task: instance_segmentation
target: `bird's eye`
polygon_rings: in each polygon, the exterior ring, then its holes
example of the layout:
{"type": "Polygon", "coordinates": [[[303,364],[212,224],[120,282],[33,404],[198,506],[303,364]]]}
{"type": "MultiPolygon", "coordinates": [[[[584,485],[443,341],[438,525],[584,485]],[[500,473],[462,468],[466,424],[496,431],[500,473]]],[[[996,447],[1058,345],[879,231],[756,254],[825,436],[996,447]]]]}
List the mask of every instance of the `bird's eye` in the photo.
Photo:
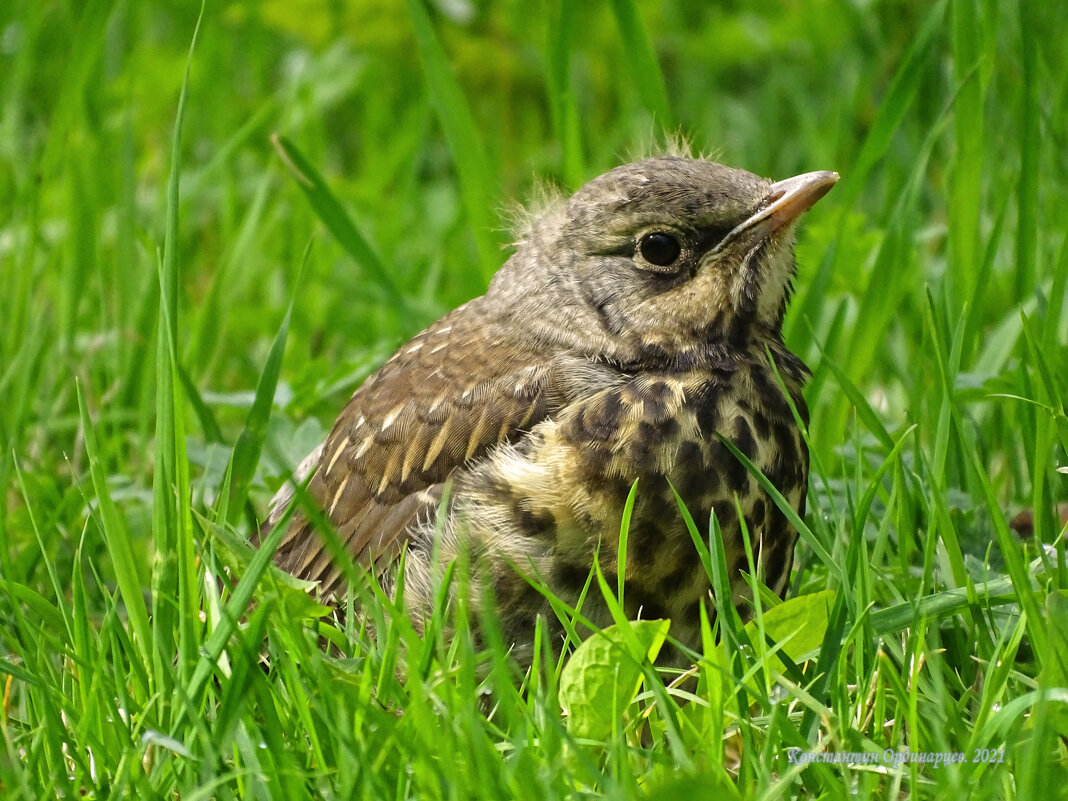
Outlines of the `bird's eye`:
{"type": "Polygon", "coordinates": [[[673,264],[678,258],[681,252],[681,246],[679,242],[673,235],[663,232],[653,232],[642,237],[639,243],[639,249],[642,256],[648,263],[661,267],[667,267],[673,264]]]}

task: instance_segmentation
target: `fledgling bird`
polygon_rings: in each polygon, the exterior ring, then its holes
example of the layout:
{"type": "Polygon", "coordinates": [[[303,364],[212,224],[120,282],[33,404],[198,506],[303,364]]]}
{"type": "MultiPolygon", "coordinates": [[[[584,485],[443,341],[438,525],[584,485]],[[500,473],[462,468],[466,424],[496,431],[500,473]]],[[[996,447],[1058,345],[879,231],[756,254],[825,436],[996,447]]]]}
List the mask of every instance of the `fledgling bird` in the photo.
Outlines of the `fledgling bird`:
{"type": "MultiPolygon", "coordinates": [[[[803,514],[809,457],[789,404],[808,417],[801,391],[808,369],[782,342],[781,329],[796,270],[793,223],[839,180],[836,172],[813,172],[776,182],[705,160],[659,156],[614,168],[531,218],[514,253],[481,296],[450,312],[403,346],[353,394],[326,440],[303,465],[315,472],[307,487],[358,564],[377,575],[385,590],[392,593],[404,548],[404,603],[418,625],[433,605],[434,566],[462,556],[471,564],[471,597],[477,606],[491,589],[501,626],[521,662],[528,659],[538,614],[555,634],[563,631],[545,599],[521,574],[541,576],[557,596],[574,605],[596,558],[613,584],[622,511],[633,482],[638,481],[626,562],[626,611],[633,617],[672,619],[671,635],[698,648],[700,604],[711,588],[671,492],[673,485],[700,526],[716,511],[737,605],[751,592],[740,572],[747,566],[735,501],[742,511],[767,584],[781,595],[789,577],[796,532],[753,477],[719,439],[729,439],[803,514]],[[448,483],[444,520],[435,519],[448,483]]],[[[319,582],[322,597],[340,599],[345,579],[305,514],[297,510],[276,553],[276,563],[295,576],[319,582]]],[[[582,613],[602,625],[611,621],[594,590],[587,598],[582,613]]],[[[291,488],[276,496],[264,531],[277,522],[294,495],[291,488]]]]}

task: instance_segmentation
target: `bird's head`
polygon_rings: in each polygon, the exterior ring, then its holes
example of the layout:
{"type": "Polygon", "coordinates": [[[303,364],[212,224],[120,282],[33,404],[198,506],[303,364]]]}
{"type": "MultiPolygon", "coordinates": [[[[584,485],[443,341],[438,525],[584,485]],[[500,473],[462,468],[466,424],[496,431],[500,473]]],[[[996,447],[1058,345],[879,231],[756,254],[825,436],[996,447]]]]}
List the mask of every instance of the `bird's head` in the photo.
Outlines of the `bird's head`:
{"type": "Polygon", "coordinates": [[[795,221],[839,180],[835,172],[814,172],[775,182],[709,161],[675,157],[658,157],[620,166],[587,183],[567,201],[535,220],[519,252],[531,268],[523,283],[536,282],[547,320],[557,319],[595,349],[622,354],[651,349],[670,355],[706,342],[732,343],[768,336],[778,337],[796,269],[793,245],[795,221]]]}

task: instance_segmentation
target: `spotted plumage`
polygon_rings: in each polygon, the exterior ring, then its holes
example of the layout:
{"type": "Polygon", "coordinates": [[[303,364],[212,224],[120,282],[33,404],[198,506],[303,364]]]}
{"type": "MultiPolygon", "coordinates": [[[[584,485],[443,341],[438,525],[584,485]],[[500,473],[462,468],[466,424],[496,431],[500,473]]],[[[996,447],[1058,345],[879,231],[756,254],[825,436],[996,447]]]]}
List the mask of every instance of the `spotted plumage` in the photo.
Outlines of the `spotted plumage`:
{"type": "MultiPolygon", "coordinates": [[[[307,490],[333,523],[352,557],[392,590],[400,554],[405,550],[405,601],[418,624],[433,604],[434,566],[461,556],[471,563],[474,602],[493,594],[504,631],[525,660],[538,614],[554,629],[555,615],[522,574],[539,576],[564,600],[573,603],[589,576],[595,552],[605,573],[614,574],[622,508],[635,479],[639,488],[630,526],[625,597],[630,615],[671,618],[674,637],[697,644],[699,608],[711,588],[675,502],[674,487],[703,529],[713,511],[718,519],[738,605],[748,594],[738,508],[746,520],[765,581],[780,594],[788,580],[796,534],[781,511],[721,440],[728,440],[766,475],[796,510],[803,512],[809,459],[793,413],[806,414],[801,389],[808,371],[782,342],[781,327],[795,271],[792,224],[838,180],[835,173],[812,173],[777,183],[703,160],[661,157],[618,167],[533,217],[514,255],[494,278],[486,294],[453,311],[408,342],[355,392],[324,443],[301,468],[315,471],[307,490]],[[447,484],[450,488],[442,520],[436,519],[447,484]]],[[[303,512],[297,511],[275,557],[284,570],[318,582],[323,597],[341,597],[344,579],[303,512]]],[[[267,525],[278,520],[293,495],[290,489],[276,497],[267,525]]],[[[593,593],[583,612],[601,624],[609,621],[593,593]]]]}

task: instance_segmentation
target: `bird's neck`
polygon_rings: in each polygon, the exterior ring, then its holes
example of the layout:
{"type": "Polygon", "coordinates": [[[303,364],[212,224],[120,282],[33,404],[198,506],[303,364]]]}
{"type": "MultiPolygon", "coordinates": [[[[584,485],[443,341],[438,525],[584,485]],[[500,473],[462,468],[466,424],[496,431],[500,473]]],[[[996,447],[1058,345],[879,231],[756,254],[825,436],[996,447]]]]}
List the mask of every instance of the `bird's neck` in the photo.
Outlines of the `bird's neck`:
{"type": "Polygon", "coordinates": [[[611,360],[621,372],[634,374],[651,371],[675,374],[684,374],[697,371],[731,373],[754,366],[766,367],[770,355],[785,382],[800,386],[808,377],[809,371],[802,361],[787,349],[780,336],[751,336],[743,341],[722,337],[711,337],[681,345],[669,340],[658,342],[649,338],[636,341],[611,360]]]}

